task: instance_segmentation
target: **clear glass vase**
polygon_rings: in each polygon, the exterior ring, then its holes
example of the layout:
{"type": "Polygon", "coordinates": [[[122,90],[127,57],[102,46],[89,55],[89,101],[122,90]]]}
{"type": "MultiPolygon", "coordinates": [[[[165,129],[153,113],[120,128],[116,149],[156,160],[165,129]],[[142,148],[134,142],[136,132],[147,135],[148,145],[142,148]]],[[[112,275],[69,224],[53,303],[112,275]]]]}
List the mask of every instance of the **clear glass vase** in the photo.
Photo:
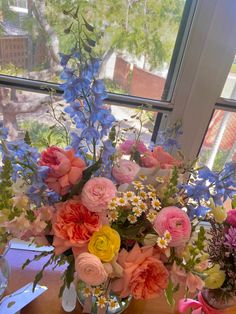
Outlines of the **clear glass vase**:
{"type": "Polygon", "coordinates": [[[223,310],[228,309],[232,307],[236,306],[236,296],[226,300],[224,299],[226,298],[220,297],[224,294],[219,290],[221,289],[205,289],[202,291],[202,295],[205,301],[212,307],[218,310],[223,310]]]}
{"type": "Polygon", "coordinates": [[[2,296],[6,289],[8,284],[9,276],[9,266],[7,261],[1,254],[0,257],[0,297],[2,296]]]}
{"type": "MultiPolygon", "coordinates": [[[[130,296],[126,298],[121,298],[111,291],[110,291],[108,295],[108,298],[112,298],[112,300],[114,300],[116,304],[116,306],[111,308],[108,304],[106,307],[106,309],[105,313],[108,314],[119,314],[123,312],[129,305],[132,299],[132,297],[130,296]]],[[[77,284],[77,294],[78,300],[82,307],[83,307],[86,300],[86,296],[84,294],[84,289],[86,288],[86,284],[84,282],[80,281],[77,284]]],[[[96,296],[92,296],[92,304],[90,314],[97,314],[98,312],[97,298],[96,296]]]]}

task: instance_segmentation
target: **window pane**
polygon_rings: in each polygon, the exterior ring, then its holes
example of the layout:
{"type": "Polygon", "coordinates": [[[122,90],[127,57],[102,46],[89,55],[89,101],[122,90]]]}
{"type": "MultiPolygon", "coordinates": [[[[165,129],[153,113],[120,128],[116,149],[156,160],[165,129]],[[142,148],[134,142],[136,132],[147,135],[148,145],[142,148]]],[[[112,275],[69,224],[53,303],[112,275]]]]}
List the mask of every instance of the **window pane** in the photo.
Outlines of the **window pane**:
{"type": "MultiPolygon", "coordinates": [[[[80,12],[94,26],[99,38],[97,38],[96,54],[104,59],[100,75],[106,80],[108,91],[156,99],[160,99],[163,91],[176,38],[186,0],[115,0],[109,0],[97,1],[91,0],[89,1],[80,1],[80,12]]],[[[65,34],[64,29],[70,25],[71,18],[63,14],[63,10],[68,12],[74,1],[64,0],[35,0],[30,2],[22,0],[8,1],[0,0],[0,73],[28,78],[59,82],[58,51],[68,53],[74,45],[74,38],[72,34],[65,34]]]]}
{"type": "Polygon", "coordinates": [[[206,164],[210,168],[216,170],[221,170],[226,162],[234,160],[236,161],[236,134],[235,130],[236,120],[236,112],[231,112],[220,110],[215,110],[214,114],[210,123],[199,155],[201,163],[206,164]]]}
{"type": "Polygon", "coordinates": [[[226,81],[222,92],[221,97],[232,99],[236,99],[236,55],[235,57],[229,73],[226,81]]]}
{"type": "MultiPolygon", "coordinates": [[[[0,90],[0,124],[2,124],[9,129],[10,139],[15,140],[24,138],[26,130],[28,130],[33,144],[41,150],[48,146],[55,145],[63,147],[67,146],[65,135],[65,131],[62,126],[63,125],[67,128],[68,132],[73,131],[74,125],[68,115],[64,113],[63,109],[67,105],[61,97],[55,96],[51,97],[47,95],[36,93],[16,90],[3,87],[0,90]],[[62,124],[58,123],[57,119],[62,122],[62,124]]],[[[140,139],[149,145],[151,137],[156,113],[148,111],[142,111],[138,109],[133,109],[112,105],[111,108],[112,112],[119,124],[119,139],[125,138],[134,139],[134,131],[139,131],[142,123],[140,139]]]]}

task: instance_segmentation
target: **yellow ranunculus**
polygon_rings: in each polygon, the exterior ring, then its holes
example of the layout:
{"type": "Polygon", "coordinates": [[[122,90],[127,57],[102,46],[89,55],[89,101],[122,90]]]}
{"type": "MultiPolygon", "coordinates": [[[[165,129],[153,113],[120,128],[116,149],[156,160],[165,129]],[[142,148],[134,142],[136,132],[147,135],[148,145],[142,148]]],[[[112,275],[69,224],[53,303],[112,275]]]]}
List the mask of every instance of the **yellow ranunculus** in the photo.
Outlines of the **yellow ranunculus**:
{"type": "Polygon", "coordinates": [[[216,289],[220,288],[223,284],[225,280],[225,272],[222,270],[220,270],[220,265],[216,264],[215,266],[210,269],[205,272],[205,273],[207,276],[207,278],[205,280],[205,287],[209,289],[216,289]]]}
{"type": "Polygon", "coordinates": [[[88,247],[89,252],[95,255],[101,259],[101,261],[106,262],[110,262],[118,252],[120,248],[120,237],[117,231],[108,226],[104,226],[98,231],[94,232],[91,238],[90,239],[88,247]]]}

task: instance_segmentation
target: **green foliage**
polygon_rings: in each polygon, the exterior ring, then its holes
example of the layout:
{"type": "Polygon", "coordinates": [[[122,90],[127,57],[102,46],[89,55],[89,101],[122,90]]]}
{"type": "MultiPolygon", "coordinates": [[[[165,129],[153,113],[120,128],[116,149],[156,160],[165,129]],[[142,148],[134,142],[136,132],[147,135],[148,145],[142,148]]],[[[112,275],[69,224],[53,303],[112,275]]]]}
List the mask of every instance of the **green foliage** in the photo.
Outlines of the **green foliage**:
{"type": "Polygon", "coordinates": [[[232,208],[235,209],[236,207],[236,196],[234,196],[232,200],[232,208]]]}
{"type": "Polygon", "coordinates": [[[12,185],[12,181],[11,177],[13,168],[12,167],[11,161],[7,158],[6,158],[2,167],[2,171],[0,173],[0,192],[1,190],[0,197],[0,210],[9,210],[12,208],[13,204],[12,197],[13,197],[12,188],[11,190],[12,185]]]}
{"type": "Polygon", "coordinates": [[[165,294],[167,301],[170,306],[174,306],[175,302],[173,295],[174,293],[174,286],[172,281],[171,280],[170,278],[169,281],[167,288],[165,290],[165,294]]]}
{"type": "Polygon", "coordinates": [[[60,289],[59,296],[60,297],[61,297],[65,288],[67,287],[69,288],[71,283],[74,281],[75,263],[73,255],[71,255],[67,257],[68,266],[67,267],[63,274],[62,278],[63,280],[63,284],[60,289]]]}
{"type": "Polygon", "coordinates": [[[172,173],[170,180],[167,186],[164,191],[164,196],[162,200],[162,206],[165,207],[173,204],[171,200],[176,193],[177,191],[178,178],[179,176],[177,167],[174,167],[172,173]]]}
{"type": "Polygon", "coordinates": [[[62,147],[63,147],[67,146],[66,142],[65,133],[64,129],[61,127],[57,125],[50,126],[50,125],[44,123],[40,123],[36,121],[26,121],[22,123],[21,128],[26,132],[25,136],[25,140],[30,141],[31,145],[36,147],[41,151],[47,147],[54,145],[58,145],[62,147]]]}

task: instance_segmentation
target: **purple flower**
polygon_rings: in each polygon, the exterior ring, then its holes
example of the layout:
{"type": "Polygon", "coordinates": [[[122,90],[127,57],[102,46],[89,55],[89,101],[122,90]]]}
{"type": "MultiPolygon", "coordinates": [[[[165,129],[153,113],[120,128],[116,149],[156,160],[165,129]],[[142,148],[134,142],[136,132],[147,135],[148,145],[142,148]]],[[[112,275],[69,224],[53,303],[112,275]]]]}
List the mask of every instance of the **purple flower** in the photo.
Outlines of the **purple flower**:
{"type": "Polygon", "coordinates": [[[225,245],[228,246],[230,249],[235,250],[236,250],[236,228],[235,228],[231,226],[228,231],[229,232],[225,234],[225,240],[226,238],[225,245]]]}

